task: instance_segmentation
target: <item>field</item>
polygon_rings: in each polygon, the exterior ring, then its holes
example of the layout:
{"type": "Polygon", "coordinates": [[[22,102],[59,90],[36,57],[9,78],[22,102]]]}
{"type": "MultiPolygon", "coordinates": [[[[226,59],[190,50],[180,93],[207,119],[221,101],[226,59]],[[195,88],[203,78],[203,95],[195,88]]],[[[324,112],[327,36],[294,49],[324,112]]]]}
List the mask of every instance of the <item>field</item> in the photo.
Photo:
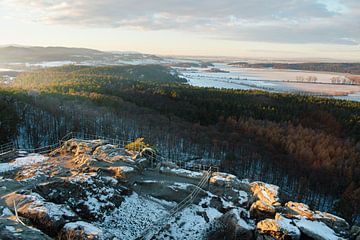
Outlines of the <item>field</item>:
{"type": "Polygon", "coordinates": [[[178,68],[178,71],[188,80],[189,84],[196,86],[221,88],[249,90],[250,89],[265,90],[271,92],[275,92],[298,93],[306,95],[312,95],[328,97],[333,97],[337,99],[343,99],[356,101],[360,101],[360,86],[356,85],[337,83],[333,83],[333,79],[344,79],[345,74],[337,73],[314,72],[306,71],[269,69],[247,68],[243,68],[232,66],[222,63],[216,63],[214,67],[227,72],[208,72],[209,69],[199,68],[178,68]]]}

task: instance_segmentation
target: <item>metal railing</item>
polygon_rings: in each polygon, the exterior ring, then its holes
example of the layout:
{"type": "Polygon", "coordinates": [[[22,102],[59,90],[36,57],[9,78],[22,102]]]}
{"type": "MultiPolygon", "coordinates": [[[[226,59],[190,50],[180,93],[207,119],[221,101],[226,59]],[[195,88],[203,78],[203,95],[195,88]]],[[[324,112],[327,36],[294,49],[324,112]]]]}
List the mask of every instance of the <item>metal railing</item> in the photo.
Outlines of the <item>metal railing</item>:
{"type": "MultiPolygon", "coordinates": [[[[70,139],[85,141],[103,140],[110,144],[115,145],[122,149],[126,147],[128,144],[135,143],[128,150],[133,151],[136,153],[141,154],[144,149],[149,147],[148,145],[137,142],[136,144],[134,140],[127,140],[110,138],[105,136],[98,135],[79,132],[69,132],[56,143],[49,145],[36,148],[29,149],[21,148],[16,148],[15,143],[8,143],[0,146],[0,158],[2,154],[13,151],[17,152],[24,151],[22,152],[44,154],[49,153],[55,150],[63,145],[67,141],[72,140],[70,139]]],[[[198,164],[189,165],[187,161],[174,160],[164,156],[157,151],[155,149],[153,152],[153,160],[161,162],[170,162],[174,163],[181,168],[193,171],[206,171],[211,168],[215,171],[219,171],[219,166],[210,165],[198,164]]]]}
{"type": "Polygon", "coordinates": [[[55,150],[61,146],[61,144],[60,143],[56,143],[54,144],[45,146],[37,148],[29,149],[24,149],[20,148],[16,150],[19,152],[34,153],[40,154],[44,154],[49,153],[55,150]]]}
{"type": "Polygon", "coordinates": [[[16,147],[14,143],[12,142],[7,143],[2,145],[0,145],[0,155],[2,155],[16,150],[16,147]]]}
{"type": "Polygon", "coordinates": [[[209,180],[213,172],[211,167],[206,171],[205,170],[204,175],[199,182],[198,185],[196,185],[194,190],[186,197],[174,207],[173,208],[169,210],[168,214],[160,218],[159,219],[158,221],[154,222],[149,226],[148,226],[146,230],[142,232],[141,236],[135,239],[144,240],[148,240],[153,239],[154,235],[161,231],[162,228],[174,217],[183,209],[191,205],[200,192],[209,180]]]}
{"type": "Polygon", "coordinates": [[[128,144],[133,142],[136,140],[128,140],[116,139],[103,136],[94,134],[83,133],[79,132],[69,132],[59,141],[62,143],[71,139],[77,139],[85,141],[100,140],[104,140],[114,145],[119,145],[120,147],[124,147],[128,144]]]}

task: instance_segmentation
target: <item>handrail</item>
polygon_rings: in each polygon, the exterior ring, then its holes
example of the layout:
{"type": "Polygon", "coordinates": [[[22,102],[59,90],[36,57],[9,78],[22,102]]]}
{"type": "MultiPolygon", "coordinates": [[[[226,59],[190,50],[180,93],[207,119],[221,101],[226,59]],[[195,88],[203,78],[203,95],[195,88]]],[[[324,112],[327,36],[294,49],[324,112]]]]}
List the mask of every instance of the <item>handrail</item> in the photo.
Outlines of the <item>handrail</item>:
{"type": "Polygon", "coordinates": [[[194,190],[179,203],[176,206],[169,210],[169,213],[150,225],[146,230],[142,232],[141,236],[136,239],[148,240],[146,239],[152,239],[153,236],[162,229],[165,224],[173,217],[183,209],[190,205],[200,192],[205,185],[211,175],[212,171],[211,166],[204,174],[204,175],[199,182],[198,185],[196,185],[194,190]]]}
{"type": "MultiPolygon", "coordinates": [[[[130,140],[116,139],[98,135],[96,134],[91,134],[79,132],[68,132],[56,143],[49,145],[36,148],[29,149],[23,148],[17,148],[13,142],[8,143],[0,146],[0,155],[13,151],[25,151],[30,153],[34,153],[43,154],[48,153],[62,146],[63,143],[71,139],[80,139],[84,141],[89,140],[99,139],[108,141],[114,145],[118,145],[121,148],[125,148],[126,145],[135,141],[136,140],[130,140]]],[[[189,170],[196,171],[207,170],[211,168],[216,169],[218,172],[219,167],[211,165],[195,165],[198,167],[192,166],[187,166],[184,161],[175,160],[162,156],[158,151],[154,151],[154,156],[156,159],[160,159],[161,162],[165,161],[169,161],[174,163],[180,167],[189,170]]],[[[137,144],[133,150],[136,152],[140,153],[145,146],[141,144],[137,144]]]]}
{"type": "Polygon", "coordinates": [[[9,153],[9,152],[16,151],[16,147],[14,143],[13,142],[10,142],[0,145],[0,156],[3,155],[5,155],[9,153]]]}
{"type": "MultiPolygon", "coordinates": [[[[207,182],[211,176],[214,168],[218,171],[218,167],[208,166],[203,165],[199,165],[199,172],[202,169],[208,168],[204,173],[203,177],[199,181],[194,190],[180,202],[176,206],[169,210],[168,214],[162,218],[158,221],[151,224],[143,233],[138,239],[149,239],[155,234],[160,231],[166,222],[167,222],[184,208],[190,205],[200,192],[207,182]]],[[[14,143],[8,143],[0,146],[0,156],[3,149],[10,149],[13,151],[25,151],[35,153],[46,153],[50,152],[55,149],[61,147],[64,142],[73,139],[90,140],[99,139],[108,141],[114,144],[119,145],[123,148],[128,144],[134,142],[134,141],[115,139],[97,135],[83,133],[77,132],[69,132],[60,139],[59,139],[58,143],[37,148],[29,149],[17,149],[14,143]]],[[[156,151],[154,151],[155,157],[165,161],[168,159],[166,158],[156,151]]],[[[139,144],[137,149],[136,144],[134,151],[140,153],[145,146],[141,144],[139,144]]],[[[170,161],[176,164],[182,163],[184,162],[178,161],[170,161]]],[[[187,165],[184,165],[183,168],[187,169],[187,165]]],[[[195,168],[189,167],[193,169],[196,170],[195,168]]]]}

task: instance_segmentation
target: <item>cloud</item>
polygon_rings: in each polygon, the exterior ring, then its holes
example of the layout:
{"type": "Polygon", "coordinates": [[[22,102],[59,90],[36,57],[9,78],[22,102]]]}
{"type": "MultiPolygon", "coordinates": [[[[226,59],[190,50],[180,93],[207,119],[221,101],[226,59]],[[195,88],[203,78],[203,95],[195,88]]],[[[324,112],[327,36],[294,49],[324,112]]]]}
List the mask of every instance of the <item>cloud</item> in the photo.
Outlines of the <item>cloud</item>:
{"type": "Polygon", "coordinates": [[[360,1],[356,0],[242,0],[155,0],[75,0],[3,0],[3,4],[15,7],[21,7],[33,13],[34,19],[51,24],[79,25],[89,27],[132,28],[146,30],[170,30],[190,32],[195,32],[213,38],[249,41],[278,42],[295,43],[329,43],[358,45],[360,41],[360,1]]]}

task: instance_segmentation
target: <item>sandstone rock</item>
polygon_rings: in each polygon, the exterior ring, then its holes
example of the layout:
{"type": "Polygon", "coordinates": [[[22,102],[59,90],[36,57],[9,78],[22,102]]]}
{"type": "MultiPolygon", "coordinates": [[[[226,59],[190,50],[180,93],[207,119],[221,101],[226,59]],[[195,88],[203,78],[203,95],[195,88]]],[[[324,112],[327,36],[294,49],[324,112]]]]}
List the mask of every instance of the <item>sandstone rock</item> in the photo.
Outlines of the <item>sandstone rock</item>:
{"type": "Polygon", "coordinates": [[[295,225],[299,228],[302,234],[309,238],[317,240],[341,240],[345,239],[336,234],[334,230],[333,230],[324,223],[319,221],[314,221],[307,219],[304,217],[300,217],[300,219],[294,219],[294,221],[295,225]]]}
{"type": "Polygon", "coordinates": [[[49,240],[53,239],[51,238],[37,229],[31,227],[25,226],[13,220],[8,219],[0,218],[0,239],[5,240],[49,240]]]}
{"type": "Polygon", "coordinates": [[[291,239],[296,240],[300,239],[300,230],[294,225],[292,221],[281,216],[281,215],[277,214],[275,219],[266,219],[259,222],[258,222],[256,227],[257,231],[257,238],[262,238],[259,236],[270,236],[274,238],[275,239],[291,239]]]}
{"type": "Polygon", "coordinates": [[[37,193],[23,194],[14,193],[9,195],[5,199],[6,203],[9,207],[13,207],[14,201],[17,206],[17,210],[19,215],[25,217],[31,221],[35,226],[50,235],[53,235],[60,231],[60,230],[66,222],[78,219],[77,215],[68,207],[65,205],[61,205],[48,202],[37,193]]]}
{"type": "Polygon", "coordinates": [[[132,158],[132,155],[127,155],[125,154],[125,150],[120,148],[116,145],[108,144],[104,145],[102,145],[97,147],[93,152],[93,157],[94,157],[99,160],[111,163],[117,161],[121,161],[125,162],[129,164],[135,164],[135,162],[132,158]]]}
{"type": "Polygon", "coordinates": [[[255,227],[254,223],[241,217],[241,215],[247,214],[246,210],[238,208],[229,211],[220,217],[220,222],[222,222],[225,228],[226,239],[246,240],[250,240],[254,239],[254,231],[255,227]]]}
{"type": "Polygon", "coordinates": [[[275,207],[268,204],[262,201],[259,200],[257,201],[251,205],[250,210],[250,216],[258,220],[263,220],[267,218],[274,218],[276,213],[275,207]]]}
{"type": "Polygon", "coordinates": [[[303,203],[291,202],[292,201],[288,202],[285,205],[290,211],[291,209],[290,213],[291,215],[291,211],[293,215],[298,215],[304,217],[308,219],[313,219],[315,214],[314,212],[310,210],[309,206],[303,203]]]}
{"type": "Polygon", "coordinates": [[[252,194],[259,200],[260,200],[268,205],[279,206],[280,206],[279,199],[278,195],[279,187],[274,185],[261,182],[253,182],[251,183],[250,183],[252,194]]]}
{"type": "Polygon", "coordinates": [[[106,141],[100,140],[82,140],[72,139],[63,143],[62,147],[59,150],[60,153],[65,154],[71,154],[75,156],[77,156],[81,154],[87,154],[91,155],[94,150],[99,146],[106,144],[106,141]]]}
{"type": "Polygon", "coordinates": [[[90,240],[99,240],[104,239],[104,235],[102,231],[102,230],[91,224],[83,221],[78,221],[76,222],[66,223],[58,237],[59,240],[69,240],[67,239],[76,240],[81,240],[85,239],[90,240]]]}
{"type": "Polygon", "coordinates": [[[359,240],[360,240],[360,226],[352,226],[350,233],[350,239],[359,240]]]}
{"type": "Polygon", "coordinates": [[[128,178],[135,175],[136,173],[136,171],[134,167],[126,166],[119,166],[115,167],[112,167],[108,168],[109,170],[113,172],[115,178],[128,178]]]}
{"type": "MultiPolygon", "coordinates": [[[[172,202],[178,202],[182,200],[188,196],[196,188],[196,186],[192,184],[167,182],[150,180],[138,182],[134,185],[134,190],[142,195],[149,195],[156,198],[161,199],[172,202]]],[[[199,203],[201,199],[207,196],[207,194],[204,190],[200,190],[198,196],[192,201],[196,204],[199,203]]]]}
{"type": "Polygon", "coordinates": [[[315,211],[314,219],[315,219],[324,223],[331,228],[337,233],[341,235],[341,236],[345,236],[349,235],[350,227],[348,223],[344,219],[329,213],[317,211],[315,211]]]}
{"type": "Polygon", "coordinates": [[[199,180],[200,179],[204,176],[204,174],[200,172],[197,172],[184,169],[178,168],[161,167],[160,170],[160,172],[164,174],[176,176],[188,178],[195,179],[199,180]]]}
{"type": "Polygon", "coordinates": [[[331,214],[324,212],[316,211],[312,211],[309,207],[309,206],[303,203],[291,202],[289,202],[285,204],[285,205],[290,211],[289,217],[296,217],[300,216],[307,219],[315,221],[319,221],[324,223],[338,234],[341,236],[345,236],[349,235],[350,226],[349,225],[345,220],[341,218],[331,214]]]}
{"type": "Polygon", "coordinates": [[[49,201],[50,201],[60,204],[65,204],[69,206],[81,217],[87,220],[93,220],[101,218],[108,211],[110,211],[117,207],[119,207],[124,199],[124,196],[128,195],[132,192],[116,179],[109,177],[99,176],[93,173],[91,174],[80,174],[69,178],[63,181],[49,183],[38,185],[35,190],[49,201]]]}
{"type": "Polygon", "coordinates": [[[231,188],[236,186],[240,183],[239,179],[235,176],[231,174],[220,172],[216,172],[214,173],[213,173],[209,181],[210,181],[210,183],[216,186],[224,187],[228,187],[231,188]]]}

